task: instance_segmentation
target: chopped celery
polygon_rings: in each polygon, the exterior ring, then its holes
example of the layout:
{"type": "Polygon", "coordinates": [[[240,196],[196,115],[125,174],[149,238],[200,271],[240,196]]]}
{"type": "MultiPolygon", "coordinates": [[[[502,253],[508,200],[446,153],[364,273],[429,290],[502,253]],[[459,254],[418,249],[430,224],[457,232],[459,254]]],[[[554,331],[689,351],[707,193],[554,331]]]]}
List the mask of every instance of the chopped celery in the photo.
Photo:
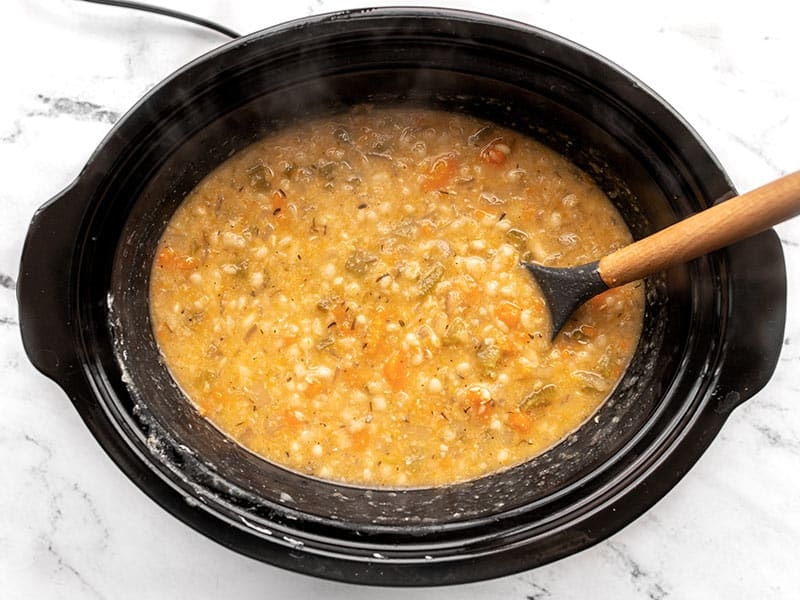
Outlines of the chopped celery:
{"type": "Polygon", "coordinates": [[[347,271],[356,275],[365,275],[373,266],[378,261],[378,257],[366,251],[358,249],[353,252],[345,261],[345,268],[347,271]]]}
{"type": "Polygon", "coordinates": [[[555,398],[556,387],[555,384],[547,384],[536,389],[526,396],[521,402],[519,406],[520,410],[525,411],[529,411],[548,406],[555,398]]]}
{"type": "Polygon", "coordinates": [[[249,184],[255,191],[262,192],[266,192],[270,190],[272,186],[272,182],[271,181],[273,174],[272,170],[262,164],[257,164],[247,169],[249,184]]]}
{"type": "Polygon", "coordinates": [[[443,265],[437,262],[436,264],[419,279],[418,284],[420,295],[424,295],[428,294],[443,276],[445,269],[443,265]]]}

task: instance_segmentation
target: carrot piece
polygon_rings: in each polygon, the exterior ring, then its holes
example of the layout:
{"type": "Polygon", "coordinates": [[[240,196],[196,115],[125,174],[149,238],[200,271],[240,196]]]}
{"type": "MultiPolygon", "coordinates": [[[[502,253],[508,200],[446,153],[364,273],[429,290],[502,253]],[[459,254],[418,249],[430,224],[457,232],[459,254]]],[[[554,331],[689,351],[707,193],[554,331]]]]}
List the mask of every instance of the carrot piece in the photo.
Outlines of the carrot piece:
{"type": "Polygon", "coordinates": [[[162,247],[157,254],[156,259],[158,266],[163,268],[171,265],[175,258],[176,255],[175,250],[168,246],[162,247]]]}
{"type": "Polygon", "coordinates": [[[296,429],[303,422],[298,418],[293,410],[285,410],[280,414],[280,419],[284,426],[289,429],[296,429]]]}
{"type": "Polygon", "coordinates": [[[180,257],[172,247],[168,246],[163,246],[158,252],[156,256],[156,263],[159,268],[163,268],[181,270],[188,270],[193,269],[196,265],[196,260],[193,256],[180,257]]]}
{"type": "Polygon", "coordinates": [[[509,301],[504,301],[499,304],[495,310],[495,316],[510,329],[514,329],[519,324],[521,312],[521,308],[517,305],[509,301]]]}
{"type": "Polygon", "coordinates": [[[496,343],[506,357],[514,357],[518,355],[530,339],[525,331],[517,330],[506,335],[504,334],[498,335],[496,339],[496,343]]]}
{"type": "Polygon", "coordinates": [[[467,390],[466,397],[471,415],[483,418],[487,418],[491,415],[493,407],[492,403],[491,394],[486,388],[479,386],[472,386],[467,390]]]}
{"type": "Polygon", "coordinates": [[[289,216],[286,195],[281,189],[272,192],[271,203],[273,216],[279,221],[285,219],[289,216]]]}
{"type": "Polygon", "coordinates": [[[323,382],[316,380],[306,381],[307,386],[304,391],[304,395],[309,398],[314,398],[321,394],[325,390],[326,386],[323,382]]]}
{"type": "Polygon", "coordinates": [[[486,162],[496,165],[502,165],[506,160],[506,154],[497,149],[493,144],[485,149],[481,153],[481,158],[486,162]]]}
{"type": "Polygon", "coordinates": [[[508,155],[510,152],[510,147],[503,142],[502,138],[495,138],[481,150],[480,155],[481,159],[490,164],[497,165],[501,165],[505,163],[508,155]]]}
{"type": "Polygon", "coordinates": [[[431,167],[429,174],[426,175],[421,185],[422,192],[428,192],[436,190],[446,185],[457,171],[457,161],[455,155],[449,155],[435,161],[431,167]]]}
{"type": "Polygon", "coordinates": [[[350,449],[356,452],[360,452],[366,449],[370,444],[370,431],[365,427],[357,431],[353,432],[349,432],[350,449]]]}
{"type": "Polygon", "coordinates": [[[405,351],[399,350],[391,354],[384,364],[383,369],[384,377],[394,393],[402,390],[406,387],[408,375],[407,368],[408,359],[405,351]]]}
{"type": "Polygon", "coordinates": [[[426,238],[430,238],[437,230],[436,225],[431,221],[426,219],[421,222],[419,226],[419,233],[426,238]]]}
{"type": "Polygon", "coordinates": [[[276,343],[276,347],[280,349],[287,349],[294,344],[297,340],[297,335],[284,335],[279,337],[278,336],[276,343]]]}
{"type": "Polygon", "coordinates": [[[533,422],[532,418],[526,413],[516,411],[508,414],[507,424],[515,431],[521,434],[526,434],[530,432],[532,428],[533,422]]]}
{"type": "Polygon", "coordinates": [[[478,304],[483,298],[484,293],[479,285],[469,276],[464,276],[459,283],[463,300],[466,306],[472,306],[478,304]]]}

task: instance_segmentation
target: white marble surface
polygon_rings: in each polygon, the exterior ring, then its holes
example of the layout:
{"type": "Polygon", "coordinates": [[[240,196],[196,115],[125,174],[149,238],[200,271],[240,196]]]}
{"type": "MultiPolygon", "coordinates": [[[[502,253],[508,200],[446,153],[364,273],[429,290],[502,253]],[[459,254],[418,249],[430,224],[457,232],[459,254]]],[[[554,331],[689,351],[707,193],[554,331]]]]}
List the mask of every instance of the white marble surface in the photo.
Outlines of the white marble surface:
{"type": "MultiPolygon", "coordinates": [[[[0,204],[3,220],[0,247],[0,597],[11,599],[54,598],[362,598],[513,599],[617,599],[797,598],[800,593],[800,379],[800,219],[781,225],[790,286],[788,321],[782,358],[770,385],[734,413],[711,448],[681,483],[648,513],[609,540],[579,554],[540,569],[484,583],[431,590],[376,589],[332,583],[294,574],[244,558],[202,537],[166,513],[130,483],[99,448],[61,390],[30,367],[20,344],[14,289],[21,247],[32,211],[73,179],[112,123],[154,84],[184,63],[226,40],[211,32],[165,18],[67,0],[7,0],[0,5],[0,61],[3,91],[0,95],[0,204]]],[[[494,0],[438,3],[507,16],[543,27],[592,48],[630,70],[672,103],[704,137],[741,191],[800,167],[800,77],[796,76],[800,45],[792,3],[776,0],[743,3],[675,0],[657,4],[637,1],[567,2],[494,0]]],[[[149,0],[217,20],[245,33],[291,18],[366,4],[334,0],[304,0],[292,3],[197,0],[149,0]]]]}

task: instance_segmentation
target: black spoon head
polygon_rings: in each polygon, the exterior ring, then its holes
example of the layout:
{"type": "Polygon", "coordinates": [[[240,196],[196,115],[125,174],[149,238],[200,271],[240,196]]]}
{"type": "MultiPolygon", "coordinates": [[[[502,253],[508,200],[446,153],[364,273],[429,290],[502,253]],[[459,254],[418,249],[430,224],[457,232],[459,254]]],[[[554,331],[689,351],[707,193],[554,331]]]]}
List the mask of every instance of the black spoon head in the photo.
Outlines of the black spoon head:
{"type": "Polygon", "coordinates": [[[584,303],[591,298],[609,289],[601,277],[598,268],[598,261],[575,267],[562,268],[546,267],[536,263],[526,262],[521,263],[534,278],[544,296],[551,318],[551,340],[553,340],[575,311],[584,303]]]}

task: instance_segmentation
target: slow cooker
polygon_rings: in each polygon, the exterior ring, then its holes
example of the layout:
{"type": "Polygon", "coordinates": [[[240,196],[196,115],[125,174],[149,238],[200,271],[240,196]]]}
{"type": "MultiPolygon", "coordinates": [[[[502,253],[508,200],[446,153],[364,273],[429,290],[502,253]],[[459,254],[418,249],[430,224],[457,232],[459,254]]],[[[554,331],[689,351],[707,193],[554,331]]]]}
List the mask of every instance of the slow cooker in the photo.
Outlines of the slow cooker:
{"type": "Polygon", "coordinates": [[[698,459],[735,408],[758,391],[771,376],[781,347],[785,313],[785,267],[778,237],[772,230],[647,280],[645,329],[631,365],[606,403],[584,425],[543,455],[505,471],[450,486],[414,489],[369,489],[306,477],[270,463],[233,442],[198,414],[166,371],[152,334],[147,299],[150,267],[157,241],[173,211],[198,181],[237,150],[291,122],[342,112],[357,104],[412,104],[476,115],[531,136],[557,150],[591,175],[614,201],[637,239],[737,193],[712,153],[679,114],[635,77],[589,50],[535,27],[476,13],[440,9],[394,8],[343,12],[289,22],[237,39],[195,60],[155,87],[115,125],[74,182],[34,214],[24,247],[18,285],[21,329],[26,352],[35,366],[65,390],[93,436],[125,474],[158,504],[189,526],[237,552],[288,569],[325,578],[367,584],[412,586],[451,584],[491,578],[533,568],[587,548],[629,524],[666,494],[698,459]]]}

